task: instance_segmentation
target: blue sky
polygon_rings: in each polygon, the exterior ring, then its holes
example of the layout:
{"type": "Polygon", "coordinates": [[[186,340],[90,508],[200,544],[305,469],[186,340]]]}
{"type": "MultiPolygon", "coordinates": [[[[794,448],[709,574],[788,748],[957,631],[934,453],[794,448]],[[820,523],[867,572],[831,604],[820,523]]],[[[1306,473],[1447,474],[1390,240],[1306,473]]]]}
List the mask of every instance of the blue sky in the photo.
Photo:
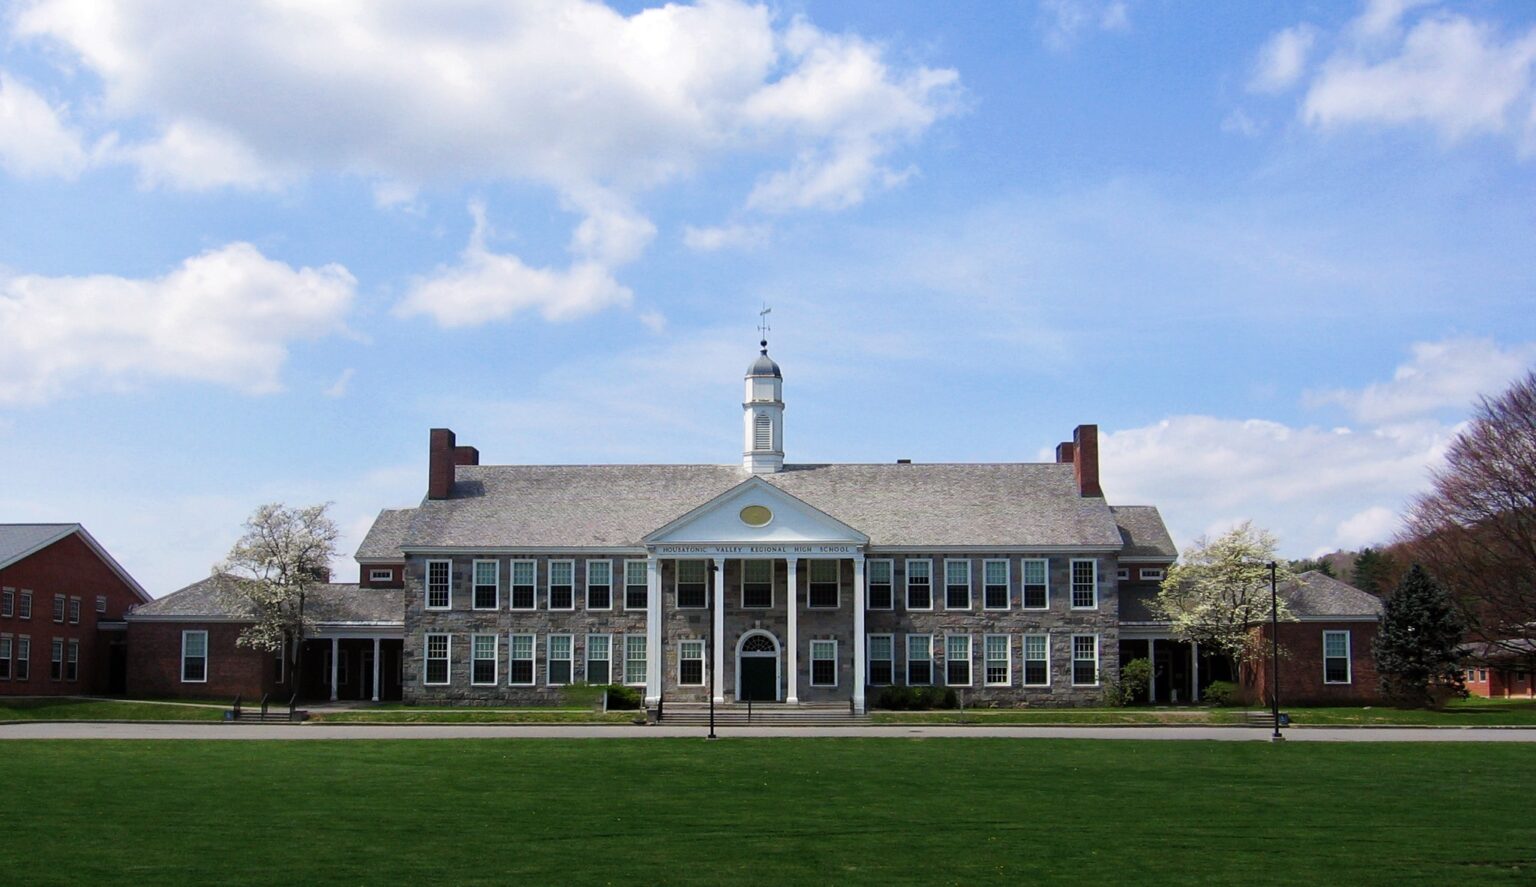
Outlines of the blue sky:
{"type": "Polygon", "coordinates": [[[117,4],[48,0],[0,9],[0,463],[0,521],[80,520],[157,596],[204,576],[261,501],[331,502],[349,554],[379,508],[414,504],[425,489],[427,428],[449,425],[489,463],[731,462],[739,458],[739,379],[754,350],[758,308],[773,306],[772,350],[786,373],[786,445],[790,461],[1039,460],[1079,422],[1100,424],[1105,488],[1112,502],[1158,504],[1180,544],[1247,518],[1276,532],[1290,557],[1386,540],[1479,394],[1495,394],[1536,361],[1536,8],[1527,3],[1197,4],[1100,0],[956,4],[537,3],[117,4]]]}

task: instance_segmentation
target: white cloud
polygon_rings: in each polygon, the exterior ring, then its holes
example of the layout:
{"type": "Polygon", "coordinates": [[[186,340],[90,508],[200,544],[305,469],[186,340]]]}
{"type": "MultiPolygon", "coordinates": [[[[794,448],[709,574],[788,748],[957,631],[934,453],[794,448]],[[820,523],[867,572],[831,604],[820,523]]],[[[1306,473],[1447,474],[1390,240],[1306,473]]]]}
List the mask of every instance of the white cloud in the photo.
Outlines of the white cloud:
{"type": "Polygon", "coordinates": [[[1045,44],[1052,50],[1062,52],[1070,50],[1084,34],[1092,31],[1121,32],[1130,29],[1129,4],[1123,0],[1042,0],[1039,4],[1039,25],[1045,44]]]}
{"type": "Polygon", "coordinates": [[[19,178],[51,176],[74,178],[91,162],[80,133],[63,122],[65,110],[51,105],[40,95],[4,72],[0,70],[0,167],[19,178]]]}
{"type": "Polygon", "coordinates": [[[1371,506],[1348,518],[1339,525],[1336,532],[1338,544],[1333,548],[1356,549],[1389,541],[1401,527],[1401,517],[1395,510],[1381,506],[1371,506]]]}
{"type": "Polygon", "coordinates": [[[1311,405],[1340,404],[1361,422],[1379,423],[1419,417],[1445,410],[1465,411],[1481,396],[1495,396],[1536,361],[1536,342],[1504,347],[1490,339],[1462,338],[1413,344],[1410,361],[1398,366],[1389,382],[1373,384],[1358,390],[1334,390],[1306,393],[1304,400],[1311,405]]]}
{"type": "Polygon", "coordinates": [[[1316,29],[1309,25],[1303,24],[1278,31],[1260,50],[1248,87],[1250,91],[1266,93],[1279,93],[1294,86],[1305,71],[1309,54],[1317,36],[1316,29]]]}
{"type": "Polygon", "coordinates": [[[355,368],[348,367],[342,371],[334,383],[325,390],[325,395],[330,398],[337,399],[344,397],[347,393],[351,382],[355,374],[355,368]]]}
{"type": "Polygon", "coordinates": [[[32,403],[58,396],[76,384],[95,389],[125,387],[150,379],[187,379],[219,383],[253,394],[277,390],[290,341],[318,338],[340,330],[355,293],[355,279],[339,265],[297,269],[267,258],[250,244],[234,243],[188,259],[162,278],[136,279],[104,275],[81,277],[14,276],[0,281],[0,403],[32,403]]]}
{"type": "Polygon", "coordinates": [[[726,249],[753,249],[767,244],[772,234],[770,226],[760,225],[729,224],[715,227],[704,227],[684,226],[683,243],[690,249],[702,252],[710,252],[726,249]]]}
{"type": "Polygon", "coordinates": [[[141,185],[148,187],[167,187],[190,191],[204,191],[227,187],[255,190],[277,190],[297,178],[296,172],[265,163],[238,139],[191,122],[175,122],[151,142],[122,147],[119,153],[137,165],[141,185]]]}
{"type": "Polygon", "coordinates": [[[1221,131],[1249,138],[1255,137],[1263,132],[1264,125],[1240,109],[1234,109],[1223,118],[1221,125],[1221,131]]]}

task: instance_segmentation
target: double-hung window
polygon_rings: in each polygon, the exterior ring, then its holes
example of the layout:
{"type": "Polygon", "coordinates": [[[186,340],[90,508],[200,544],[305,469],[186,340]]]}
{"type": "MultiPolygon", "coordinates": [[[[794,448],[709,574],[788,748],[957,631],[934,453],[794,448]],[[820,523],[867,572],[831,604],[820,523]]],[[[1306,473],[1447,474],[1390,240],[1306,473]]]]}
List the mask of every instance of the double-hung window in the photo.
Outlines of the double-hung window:
{"type": "Polygon", "coordinates": [[[839,582],[840,565],[836,560],[810,560],[810,566],[808,607],[813,608],[835,609],[840,605],[839,582]]]}
{"type": "Polygon", "coordinates": [[[423,683],[429,685],[444,685],[450,682],[450,636],[446,634],[425,634],[424,639],[424,660],[423,683]]]}
{"type": "Polygon", "coordinates": [[[426,609],[450,609],[452,600],[451,560],[429,560],[426,562],[425,605],[426,609]]]}
{"type": "Polygon", "coordinates": [[[535,682],[535,634],[513,634],[509,636],[508,657],[508,684],[515,686],[532,686],[535,682]]]}
{"type": "Polygon", "coordinates": [[[984,637],[984,683],[989,686],[1007,686],[1011,684],[1011,638],[1007,635],[989,634],[984,637]]]}
{"type": "MultiPolygon", "coordinates": [[[[202,683],[207,681],[207,632],[203,630],[184,630],[182,634],[181,665],[181,679],[183,683],[202,683]]],[[[58,647],[59,641],[55,639],[55,660],[59,654],[58,647]]]]}
{"type": "Polygon", "coordinates": [[[80,598],[72,596],[69,600],[69,622],[76,625],[80,622],[82,603],[80,598]]]}
{"type": "Polygon", "coordinates": [[[761,609],[771,608],[773,604],[773,560],[745,560],[740,562],[742,568],[741,591],[741,608],[761,609]]]}
{"type": "Polygon", "coordinates": [[[494,635],[478,635],[472,635],[471,683],[475,685],[485,685],[494,686],[498,679],[498,637],[494,635]]]}
{"type": "Polygon", "coordinates": [[[1323,631],[1324,675],[1324,682],[1330,684],[1347,684],[1351,682],[1350,643],[1350,631],[1323,631]]]}
{"type": "Polygon", "coordinates": [[[574,610],[574,561],[567,560],[549,561],[549,610],[574,610]]]}
{"type": "Polygon", "coordinates": [[[945,667],[946,685],[951,686],[970,686],[972,682],[971,677],[971,635],[948,635],[945,640],[945,667]]]}
{"type": "Polygon", "coordinates": [[[0,635],[0,680],[10,680],[12,675],[13,639],[8,635],[0,635]]]}
{"type": "Polygon", "coordinates": [[[566,685],[573,682],[573,636],[566,634],[547,636],[546,653],[546,671],[548,685],[566,685]]]}
{"type": "Polygon", "coordinates": [[[15,596],[14,589],[6,588],[0,591],[0,617],[10,617],[14,616],[15,596]]]}
{"type": "Polygon", "coordinates": [[[509,608],[513,610],[532,610],[536,608],[536,562],[532,560],[514,560],[509,563],[509,608]]]}
{"type": "Polygon", "coordinates": [[[62,594],[55,594],[53,604],[53,621],[57,623],[63,623],[65,620],[66,596],[62,594]]]}
{"type": "Polygon", "coordinates": [[[945,585],[946,593],[945,608],[949,610],[969,610],[971,606],[971,562],[967,560],[946,560],[944,564],[945,570],[945,585]]]}
{"type": "Polygon", "coordinates": [[[1048,686],[1050,681],[1049,666],[1049,641],[1047,635],[1026,635],[1023,639],[1023,685],[1033,687],[1048,686]]]}
{"type": "Polygon", "coordinates": [[[67,643],[64,680],[69,681],[77,681],[79,676],[79,663],[80,643],[78,639],[70,639],[67,643]]]}
{"type": "Polygon", "coordinates": [[[20,681],[30,680],[30,654],[31,642],[29,636],[19,636],[16,641],[16,651],[15,680],[20,681]]]}
{"type": "Polygon", "coordinates": [[[812,640],[810,644],[811,664],[810,682],[812,686],[829,687],[837,687],[837,640],[812,640]]]}
{"type": "Polygon", "coordinates": [[[1048,560],[1042,559],[1024,559],[1021,563],[1022,607],[1026,609],[1047,609],[1049,604],[1048,577],[1048,560]]]}
{"type": "Polygon", "coordinates": [[[1099,639],[1097,635],[1073,635],[1072,640],[1072,684],[1077,685],[1097,685],[1099,681],[1099,639]]]}
{"type": "Polygon", "coordinates": [[[679,684],[685,686],[702,686],[705,682],[705,645],[703,640],[692,639],[679,642],[679,684]]]}
{"type": "Polygon", "coordinates": [[[646,560],[628,560],[624,562],[625,590],[624,605],[626,610],[647,610],[649,593],[648,576],[648,565],[646,560]]]}
{"type": "MultiPolygon", "coordinates": [[[[499,609],[499,562],[492,560],[475,560],[473,564],[473,593],[472,608],[478,610],[492,610],[499,609]]],[[[495,683],[494,676],[491,683],[495,683]]]]}
{"type": "Polygon", "coordinates": [[[624,672],[625,684],[642,685],[646,684],[647,660],[646,635],[632,635],[625,635],[625,655],[624,672]]]}
{"type": "Polygon", "coordinates": [[[867,674],[868,684],[876,687],[893,684],[893,634],[873,634],[868,636],[867,643],[868,657],[867,674]]]}
{"type": "Polygon", "coordinates": [[[869,560],[866,565],[868,588],[867,609],[889,610],[893,608],[892,560],[869,560]]]}
{"type": "Polygon", "coordinates": [[[906,638],[907,650],[907,684],[913,686],[932,684],[932,635],[909,634],[906,638]]]}
{"type": "Polygon", "coordinates": [[[905,562],[906,576],[906,607],[910,610],[929,610],[933,609],[932,590],[931,561],[911,559],[905,562]]]}
{"type": "Polygon", "coordinates": [[[607,634],[593,634],[586,637],[586,682],[593,685],[605,685],[611,683],[611,636],[607,634]]]}
{"type": "Polygon", "coordinates": [[[984,596],[983,605],[986,610],[1007,610],[1010,605],[1010,561],[1003,559],[984,560],[983,567],[984,596]]]}
{"type": "Polygon", "coordinates": [[[700,560],[680,560],[675,563],[676,568],[675,577],[676,606],[681,609],[699,609],[707,607],[706,561],[700,560]]]}
{"type": "Polygon", "coordinates": [[[33,596],[32,592],[24,590],[20,592],[18,600],[18,611],[17,615],[19,619],[27,620],[31,619],[32,615],[33,596]]]}
{"type": "Polygon", "coordinates": [[[1071,563],[1071,605],[1073,609],[1092,609],[1098,606],[1097,585],[1097,561],[1092,559],[1073,559],[1071,563]]]}
{"type": "Polygon", "coordinates": [[[612,610],[612,560],[587,560],[586,565],[586,610],[612,610]]]}

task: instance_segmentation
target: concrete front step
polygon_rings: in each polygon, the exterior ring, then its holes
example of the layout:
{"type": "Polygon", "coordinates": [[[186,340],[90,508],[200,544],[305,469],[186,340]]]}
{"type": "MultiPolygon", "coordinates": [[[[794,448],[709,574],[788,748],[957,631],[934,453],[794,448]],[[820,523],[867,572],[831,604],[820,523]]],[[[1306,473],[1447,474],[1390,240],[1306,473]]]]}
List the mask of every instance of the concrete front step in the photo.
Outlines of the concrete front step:
{"type": "Polygon", "coordinates": [[[308,719],[310,713],[301,710],[294,712],[291,718],[286,708],[281,710],[270,710],[264,715],[258,710],[242,710],[237,718],[233,716],[233,711],[226,711],[225,718],[230,721],[245,724],[259,724],[263,723],[282,724],[302,722],[308,719]]]}
{"type": "MultiPolygon", "coordinates": [[[[716,726],[818,726],[861,725],[869,723],[867,716],[853,714],[846,704],[821,704],[791,705],[780,703],[755,704],[750,707],[736,702],[715,705],[714,718],[716,726]]],[[[708,703],[674,703],[662,706],[660,722],[671,725],[708,725],[711,716],[708,703]]]]}

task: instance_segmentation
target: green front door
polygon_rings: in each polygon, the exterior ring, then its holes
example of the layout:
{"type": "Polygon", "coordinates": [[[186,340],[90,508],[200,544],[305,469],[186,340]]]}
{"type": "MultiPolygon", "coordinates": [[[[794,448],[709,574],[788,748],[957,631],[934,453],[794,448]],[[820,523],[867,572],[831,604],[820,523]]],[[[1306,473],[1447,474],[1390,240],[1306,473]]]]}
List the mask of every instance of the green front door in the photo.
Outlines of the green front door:
{"type": "Polygon", "coordinates": [[[741,662],[741,701],[776,701],[777,696],[776,689],[776,657],[742,657],[741,662]]]}

